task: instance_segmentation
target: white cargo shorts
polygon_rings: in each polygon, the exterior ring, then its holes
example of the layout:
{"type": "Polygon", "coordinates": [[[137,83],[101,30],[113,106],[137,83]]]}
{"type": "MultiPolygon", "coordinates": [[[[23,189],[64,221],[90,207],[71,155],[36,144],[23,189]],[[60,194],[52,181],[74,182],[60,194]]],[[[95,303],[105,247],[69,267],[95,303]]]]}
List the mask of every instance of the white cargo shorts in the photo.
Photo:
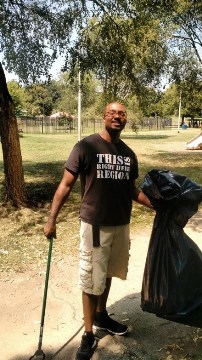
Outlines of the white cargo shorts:
{"type": "Polygon", "coordinates": [[[79,288],[84,292],[95,295],[101,295],[105,288],[106,278],[116,277],[125,280],[128,272],[129,251],[130,245],[129,228],[129,224],[118,226],[100,226],[95,232],[93,226],[82,221],[81,220],[80,231],[80,255],[79,278],[79,288]]]}

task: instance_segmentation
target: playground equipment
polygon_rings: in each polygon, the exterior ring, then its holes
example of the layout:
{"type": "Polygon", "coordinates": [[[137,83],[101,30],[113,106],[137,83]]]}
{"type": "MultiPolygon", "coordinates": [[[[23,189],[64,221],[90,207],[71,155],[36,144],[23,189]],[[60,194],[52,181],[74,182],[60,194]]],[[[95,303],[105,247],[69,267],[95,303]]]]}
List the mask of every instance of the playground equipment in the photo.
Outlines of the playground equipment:
{"type": "Polygon", "coordinates": [[[190,140],[190,141],[186,143],[186,149],[191,150],[202,150],[202,132],[194,138],[190,140]]]}

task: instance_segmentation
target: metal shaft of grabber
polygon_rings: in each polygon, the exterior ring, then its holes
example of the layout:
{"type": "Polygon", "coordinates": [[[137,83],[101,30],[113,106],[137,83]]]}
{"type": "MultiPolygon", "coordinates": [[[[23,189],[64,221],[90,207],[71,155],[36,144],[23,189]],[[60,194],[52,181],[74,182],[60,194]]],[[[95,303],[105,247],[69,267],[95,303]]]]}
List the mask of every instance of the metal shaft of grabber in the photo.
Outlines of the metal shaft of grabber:
{"type": "Polygon", "coordinates": [[[44,293],[43,299],[41,316],[40,329],[38,344],[38,348],[34,355],[29,358],[29,360],[33,359],[34,357],[39,358],[40,356],[42,360],[45,359],[45,355],[42,349],[43,334],[46,306],[47,297],[48,287],[49,278],[50,270],[51,259],[53,243],[53,237],[51,237],[49,241],[49,247],[47,265],[46,276],[45,280],[44,293]]]}

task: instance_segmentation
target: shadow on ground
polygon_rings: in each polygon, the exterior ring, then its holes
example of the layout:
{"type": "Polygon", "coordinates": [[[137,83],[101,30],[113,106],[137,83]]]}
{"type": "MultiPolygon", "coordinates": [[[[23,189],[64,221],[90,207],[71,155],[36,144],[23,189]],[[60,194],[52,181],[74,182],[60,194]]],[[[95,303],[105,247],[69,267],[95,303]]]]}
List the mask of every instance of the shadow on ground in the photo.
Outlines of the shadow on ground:
{"type": "Polygon", "coordinates": [[[126,134],[123,133],[121,136],[122,139],[139,139],[149,141],[147,140],[156,139],[166,139],[172,136],[173,135],[158,135],[158,134],[156,135],[152,134],[142,135],[134,134],[130,135],[126,134]]]}
{"type": "MultiPolygon", "coordinates": [[[[91,360],[130,360],[134,359],[145,360],[160,360],[167,359],[171,360],[187,359],[201,359],[202,353],[202,321],[202,314],[200,311],[200,320],[198,315],[196,327],[194,326],[186,325],[160,318],[153,314],[143,312],[140,306],[140,293],[135,293],[125,297],[111,305],[108,309],[109,312],[114,319],[118,319],[124,323],[129,325],[129,333],[125,336],[110,335],[103,331],[98,331],[95,333],[98,340],[98,346],[91,360]]],[[[51,352],[47,350],[45,360],[74,360],[76,351],[79,344],[81,335],[83,331],[83,326],[69,339],[59,348],[51,352]]],[[[29,360],[29,357],[22,356],[18,356],[8,360],[29,360]]],[[[34,357],[33,359],[42,360],[38,357],[34,357]]]]}

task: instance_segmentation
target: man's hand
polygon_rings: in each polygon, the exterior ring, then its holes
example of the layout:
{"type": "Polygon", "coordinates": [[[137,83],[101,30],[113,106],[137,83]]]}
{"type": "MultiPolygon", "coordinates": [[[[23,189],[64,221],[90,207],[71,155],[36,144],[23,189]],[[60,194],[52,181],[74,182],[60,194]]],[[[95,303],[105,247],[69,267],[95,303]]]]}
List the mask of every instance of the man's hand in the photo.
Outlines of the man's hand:
{"type": "Polygon", "coordinates": [[[154,209],[149,199],[144,193],[141,189],[135,187],[134,190],[133,196],[133,200],[139,203],[140,204],[145,206],[154,210],[154,209]]]}
{"type": "Polygon", "coordinates": [[[53,235],[54,238],[58,237],[56,235],[56,226],[55,222],[48,220],[49,221],[45,224],[44,229],[44,235],[48,238],[46,239],[50,239],[53,235]]]}

